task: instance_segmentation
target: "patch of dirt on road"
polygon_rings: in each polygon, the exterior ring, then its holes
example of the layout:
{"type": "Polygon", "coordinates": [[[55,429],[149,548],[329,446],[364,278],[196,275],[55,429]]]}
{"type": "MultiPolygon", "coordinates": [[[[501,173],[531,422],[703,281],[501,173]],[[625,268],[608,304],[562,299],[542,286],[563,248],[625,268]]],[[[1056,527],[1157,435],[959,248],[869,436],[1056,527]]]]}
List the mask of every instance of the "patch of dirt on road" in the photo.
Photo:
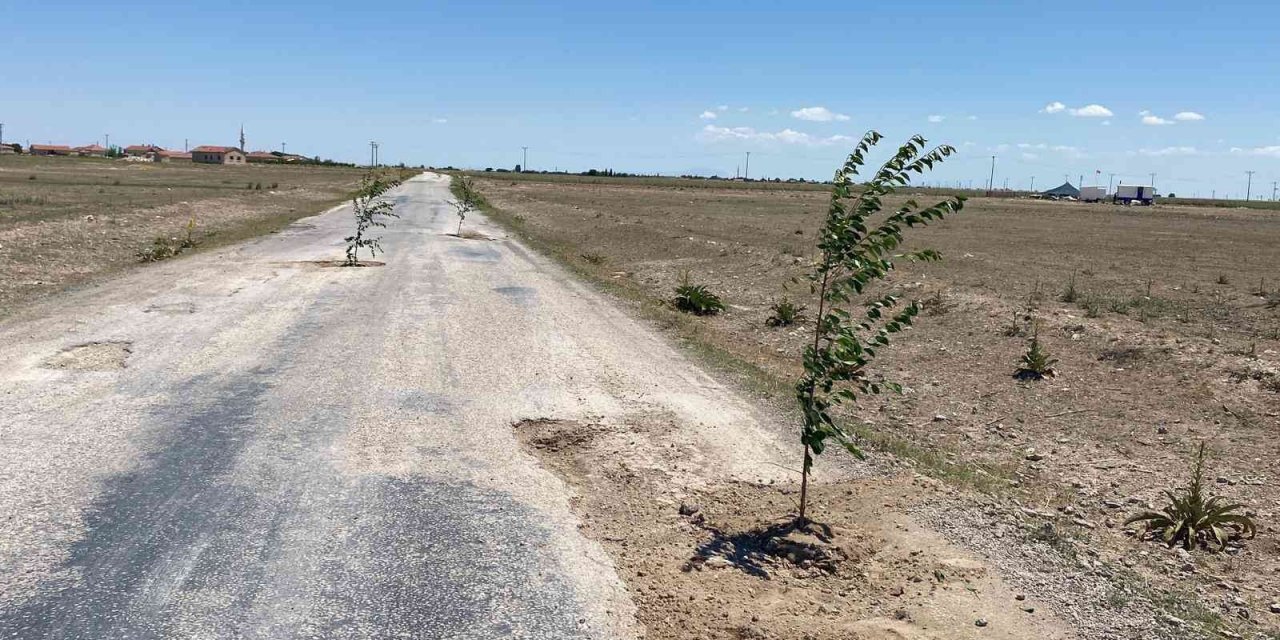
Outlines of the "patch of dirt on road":
{"type": "Polygon", "coordinates": [[[132,350],[132,343],[125,341],[105,341],[84,344],[70,347],[47,359],[43,364],[46,368],[88,371],[109,371],[123,369],[132,350]]]}
{"type": "Polygon", "coordinates": [[[606,546],[629,590],[648,638],[767,639],[827,639],[1074,638],[1054,615],[1010,590],[981,560],[963,553],[904,514],[903,508],[935,491],[927,478],[868,479],[825,484],[815,487],[810,508],[815,523],[798,529],[789,518],[795,507],[795,487],[722,481],[704,476],[695,481],[675,469],[688,453],[645,435],[654,428],[643,420],[613,425],[536,418],[514,425],[521,445],[578,492],[572,505],[581,519],[583,533],[606,546]]]}

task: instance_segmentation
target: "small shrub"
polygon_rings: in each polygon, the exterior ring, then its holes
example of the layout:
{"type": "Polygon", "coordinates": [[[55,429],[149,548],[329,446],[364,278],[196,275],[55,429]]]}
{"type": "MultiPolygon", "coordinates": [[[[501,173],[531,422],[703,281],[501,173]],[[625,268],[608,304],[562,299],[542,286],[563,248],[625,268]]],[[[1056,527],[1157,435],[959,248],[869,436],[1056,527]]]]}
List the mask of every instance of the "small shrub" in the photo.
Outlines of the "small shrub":
{"type": "Polygon", "coordinates": [[[715,315],[724,310],[725,306],[719,296],[711,292],[703,285],[692,284],[687,273],[682,278],[682,283],[675,289],[674,307],[684,312],[700,316],[715,315]]]}
{"type": "Polygon", "coordinates": [[[1030,339],[1027,352],[1020,359],[1020,366],[1014,374],[1019,379],[1039,380],[1048,377],[1057,376],[1054,366],[1058,361],[1052,357],[1043,347],[1038,339],[1038,329],[1030,339]]]}
{"type": "Polygon", "coordinates": [[[262,190],[262,184],[260,183],[256,183],[254,186],[254,190],[258,190],[258,191],[262,190]]]}
{"type": "Polygon", "coordinates": [[[121,185],[121,181],[117,179],[112,182],[113,187],[114,186],[119,186],[121,185]]]}
{"type": "Polygon", "coordinates": [[[1096,318],[1100,317],[1102,309],[1102,301],[1096,296],[1085,296],[1082,301],[1081,304],[1085,312],[1085,316],[1089,318],[1096,318]]]}
{"type": "Polygon", "coordinates": [[[273,182],[270,186],[270,189],[277,189],[279,185],[277,182],[273,182]]]}
{"type": "Polygon", "coordinates": [[[1201,546],[1221,550],[1230,539],[1246,536],[1252,538],[1256,533],[1256,526],[1252,519],[1243,513],[1235,513],[1243,508],[1242,504],[1229,503],[1221,496],[1206,497],[1203,486],[1205,459],[1205,444],[1201,442],[1198,448],[1189,486],[1176,491],[1164,490],[1169,502],[1160,512],[1151,511],[1140,513],[1127,519],[1124,524],[1145,523],[1143,535],[1152,535],[1171,547],[1180,543],[1189,551],[1201,546]]]}
{"type": "Polygon", "coordinates": [[[921,306],[927,315],[932,316],[939,316],[944,315],[950,311],[955,306],[944,298],[940,290],[920,302],[921,306]]]}
{"type": "Polygon", "coordinates": [[[1076,276],[1074,271],[1067,286],[1059,298],[1063,303],[1072,303],[1076,302],[1079,296],[1076,287],[1076,276]]]}
{"type": "Polygon", "coordinates": [[[245,190],[253,190],[253,183],[248,183],[245,188],[247,189],[245,190]]]}
{"type": "Polygon", "coordinates": [[[1215,282],[1220,285],[1225,285],[1229,284],[1229,280],[1225,274],[1220,274],[1215,282]]]}
{"type": "Polygon", "coordinates": [[[608,259],[602,254],[593,252],[582,253],[580,257],[585,261],[593,265],[599,265],[604,264],[608,259]]]}
{"type": "Polygon", "coordinates": [[[1009,337],[1021,337],[1026,335],[1026,331],[1018,313],[1014,312],[1011,317],[1009,324],[1004,325],[1001,331],[1002,335],[1009,337]]]}
{"type": "Polygon", "coordinates": [[[772,314],[766,321],[767,326],[779,327],[788,326],[795,324],[804,320],[804,315],[805,307],[802,305],[796,305],[784,297],[782,300],[771,306],[772,314]]]}
{"type": "Polygon", "coordinates": [[[37,180],[37,176],[34,174],[32,174],[28,176],[28,180],[33,181],[37,180]]]}
{"type": "Polygon", "coordinates": [[[182,251],[181,247],[170,240],[162,237],[157,237],[150,246],[144,248],[135,253],[140,262],[156,262],[177,256],[182,251]]]}

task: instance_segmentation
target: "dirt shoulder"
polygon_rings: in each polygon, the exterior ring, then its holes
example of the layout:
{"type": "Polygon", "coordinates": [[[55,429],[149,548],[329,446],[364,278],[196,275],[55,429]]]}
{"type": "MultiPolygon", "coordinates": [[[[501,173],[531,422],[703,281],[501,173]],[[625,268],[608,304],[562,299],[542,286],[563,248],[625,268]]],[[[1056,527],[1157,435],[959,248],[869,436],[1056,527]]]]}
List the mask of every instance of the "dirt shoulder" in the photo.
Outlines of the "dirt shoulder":
{"type": "MultiPolygon", "coordinates": [[[[1278,628],[1270,604],[1280,599],[1275,563],[1276,441],[1271,436],[1280,407],[1274,386],[1280,343],[1280,313],[1270,302],[1280,288],[1280,222],[1261,211],[1168,206],[1142,210],[1078,204],[975,200],[961,217],[913,236],[915,244],[940,248],[946,259],[938,265],[911,265],[898,273],[890,286],[927,302],[918,327],[882,358],[888,374],[908,387],[904,396],[882,398],[856,415],[875,450],[876,466],[893,481],[943,480],[893,509],[964,549],[1084,637],[1268,637],[1278,628]],[[1161,490],[1184,483],[1191,447],[1203,438],[1214,450],[1214,490],[1246,504],[1262,524],[1259,536],[1220,553],[1185,556],[1134,538],[1121,524],[1133,511],[1158,504],[1161,490]],[[1034,327],[1059,363],[1056,379],[1019,383],[1011,375],[1034,327]]],[[[801,331],[766,327],[771,305],[783,296],[807,305],[807,292],[783,287],[802,271],[825,206],[825,194],[794,190],[752,191],[679,187],[547,183],[496,179],[479,181],[499,221],[624,301],[752,391],[786,409],[802,338],[801,331]],[[695,319],[675,312],[664,302],[683,273],[723,296],[730,309],[720,317],[695,319]]],[[[726,513],[755,509],[747,493],[726,499],[726,513]]],[[[832,516],[853,529],[866,524],[852,506],[832,516]]],[[[778,626],[775,637],[802,637],[778,626]]],[[[840,463],[821,459],[819,469],[840,463]]]]}
{"type": "Polygon", "coordinates": [[[178,242],[186,237],[188,224],[197,249],[221,246],[277,230],[302,217],[316,214],[343,201],[356,185],[364,170],[340,167],[260,165],[227,166],[180,163],[133,163],[104,159],[0,156],[0,274],[0,317],[10,315],[28,303],[68,287],[80,285],[139,264],[137,253],[157,241],[178,242]]]}

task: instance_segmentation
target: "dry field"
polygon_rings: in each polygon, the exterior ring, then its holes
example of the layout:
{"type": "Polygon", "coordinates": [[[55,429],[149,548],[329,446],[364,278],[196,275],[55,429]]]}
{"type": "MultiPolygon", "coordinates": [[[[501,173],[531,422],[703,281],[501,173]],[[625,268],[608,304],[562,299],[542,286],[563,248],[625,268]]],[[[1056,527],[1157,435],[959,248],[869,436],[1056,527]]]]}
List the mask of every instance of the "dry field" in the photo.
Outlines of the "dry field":
{"type": "Polygon", "coordinates": [[[153,164],[86,158],[53,158],[0,155],[0,280],[0,318],[21,308],[23,304],[63,288],[136,264],[138,251],[151,245],[155,238],[185,237],[188,222],[194,217],[193,238],[204,246],[224,244],[278,229],[299,218],[314,214],[345,199],[364,171],[356,168],[261,165],[229,166],[193,164],[189,162],[153,164]]]}
{"type": "MultiPolygon", "coordinates": [[[[974,553],[1084,637],[1273,637],[1280,625],[1280,463],[1280,268],[1280,216],[1264,210],[1175,206],[1144,208],[977,198],[954,220],[910,234],[914,244],[940,249],[943,263],[902,267],[888,286],[925,300],[926,310],[914,328],[879,361],[880,369],[906,387],[905,395],[865,400],[855,417],[874,448],[878,482],[909,481],[914,499],[886,499],[880,517],[901,510],[974,553]],[[1160,490],[1185,484],[1194,445],[1203,440],[1211,447],[1211,489],[1248,505],[1260,526],[1259,535],[1223,552],[1186,555],[1137,538],[1121,524],[1144,505],[1160,506],[1160,490]],[[1056,378],[1032,383],[1012,377],[1032,330],[1059,361],[1056,378]]],[[[770,306],[784,296],[812,307],[807,289],[786,284],[802,272],[825,210],[826,193],[817,190],[716,188],[478,176],[495,218],[629,303],[754,391],[786,407],[803,340],[802,329],[769,327],[770,306]],[[666,303],[682,272],[721,295],[729,310],[709,319],[681,315],[666,303]]],[[[707,624],[708,616],[751,603],[754,592],[712,610],[670,606],[660,585],[646,580],[630,576],[641,609],[656,637],[681,637],[681,629],[699,628],[707,637],[804,637],[806,624],[707,624]],[[754,636],[741,629],[775,629],[754,636]]],[[[596,523],[622,517],[602,534],[621,541],[619,563],[629,567],[626,550],[656,536],[642,507],[614,509],[571,469],[585,466],[559,448],[548,464],[584,492],[582,507],[596,523]]],[[[814,637],[841,637],[828,612],[807,610],[814,637]]],[[[867,505],[826,503],[823,508],[832,520],[853,520],[867,505]]],[[[731,511],[741,488],[704,499],[731,511]]],[[[880,637],[926,637],[887,624],[880,637]]],[[[894,597],[866,596],[888,603],[871,611],[892,618],[894,597]]],[[[817,461],[820,472],[841,465],[830,453],[817,461]]],[[[758,508],[760,494],[735,508],[758,508]]],[[[771,498],[785,507],[788,487],[771,498]]]]}

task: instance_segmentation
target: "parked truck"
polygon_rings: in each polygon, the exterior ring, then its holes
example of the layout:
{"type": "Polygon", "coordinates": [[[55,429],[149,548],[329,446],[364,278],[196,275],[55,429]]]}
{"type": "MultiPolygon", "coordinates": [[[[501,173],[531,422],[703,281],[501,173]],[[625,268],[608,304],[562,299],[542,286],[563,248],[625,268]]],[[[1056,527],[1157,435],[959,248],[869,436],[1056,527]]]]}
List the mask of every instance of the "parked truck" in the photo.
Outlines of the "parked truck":
{"type": "Polygon", "coordinates": [[[1079,200],[1083,202],[1098,202],[1103,201],[1106,197],[1106,189],[1099,187],[1081,187],[1080,191],[1079,200]]]}
{"type": "Polygon", "coordinates": [[[1151,186],[1129,185],[1119,185],[1112,199],[1114,203],[1129,205],[1136,204],[1147,206],[1154,204],[1155,194],[1155,189],[1151,186]]]}

